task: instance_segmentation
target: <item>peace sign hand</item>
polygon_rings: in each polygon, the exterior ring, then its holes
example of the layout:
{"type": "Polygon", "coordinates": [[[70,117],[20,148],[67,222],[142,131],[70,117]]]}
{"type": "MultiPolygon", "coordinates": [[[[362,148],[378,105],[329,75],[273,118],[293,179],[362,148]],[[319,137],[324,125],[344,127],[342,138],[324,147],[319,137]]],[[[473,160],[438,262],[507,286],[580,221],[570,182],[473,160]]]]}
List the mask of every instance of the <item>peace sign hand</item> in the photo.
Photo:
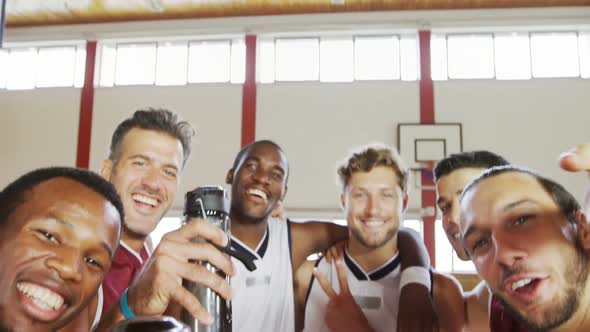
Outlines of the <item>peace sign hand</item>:
{"type": "Polygon", "coordinates": [[[344,332],[364,332],[368,332],[373,331],[370,326],[368,321],[364,315],[361,309],[355,301],[349,289],[344,265],[342,258],[335,260],[335,265],[339,283],[340,293],[336,293],[327,279],[317,268],[313,268],[313,274],[329,299],[329,301],[326,307],[325,322],[328,327],[331,331],[344,332]]]}

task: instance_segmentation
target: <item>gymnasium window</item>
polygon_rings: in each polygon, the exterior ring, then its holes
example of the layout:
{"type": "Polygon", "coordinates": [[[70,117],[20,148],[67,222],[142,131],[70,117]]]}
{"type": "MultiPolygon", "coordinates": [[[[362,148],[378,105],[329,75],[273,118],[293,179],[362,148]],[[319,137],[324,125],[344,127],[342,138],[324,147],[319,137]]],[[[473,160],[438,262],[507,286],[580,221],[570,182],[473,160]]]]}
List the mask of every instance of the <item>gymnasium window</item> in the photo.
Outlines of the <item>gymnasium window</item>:
{"type": "Polygon", "coordinates": [[[52,87],[80,87],[83,85],[85,64],[85,50],[83,46],[79,45],[68,45],[60,46],[38,46],[34,47],[20,46],[15,46],[0,50],[0,88],[4,88],[10,90],[17,90],[52,87]]]}
{"type": "Polygon", "coordinates": [[[262,83],[309,81],[332,82],[347,82],[367,80],[400,80],[415,81],[418,76],[418,53],[417,40],[415,36],[378,35],[374,36],[339,36],[272,38],[260,38],[258,45],[258,65],[257,80],[262,83]]]}
{"type": "Polygon", "coordinates": [[[118,44],[116,50],[115,69],[115,85],[123,85],[154,84],[155,80],[155,71],[157,45],[154,43],[148,43],[144,44],[118,44]]]}
{"type": "Polygon", "coordinates": [[[164,217],[158,224],[154,231],[150,234],[154,247],[155,248],[161,240],[163,236],[167,233],[175,230],[180,228],[182,220],[180,217],[164,217]]]}
{"type": "Polygon", "coordinates": [[[503,33],[494,35],[494,46],[495,72],[496,78],[501,80],[522,79],[530,79],[532,75],[531,72],[531,55],[530,44],[528,34],[518,33],[503,33]]]}
{"type": "Polygon", "coordinates": [[[184,85],[187,80],[188,56],[188,42],[162,42],[158,44],[156,60],[156,85],[184,85]]]}
{"type": "Polygon", "coordinates": [[[447,238],[443,228],[441,220],[435,220],[435,242],[436,264],[436,269],[443,272],[476,273],[475,267],[471,261],[462,261],[457,255],[447,238]]]}
{"type": "Polygon", "coordinates": [[[494,48],[492,35],[481,35],[448,35],[447,42],[448,72],[448,77],[452,79],[456,78],[460,79],[473,78],[494,78],[494,48]]]}
{"type": "Polygon", "coordinates": [[[590,77],[590,38],[588,32],[566,32],[512,32],[461,34],[434,34],[431,39],[431,67],[433,80],[462,79],[473,79],[524,80],[533,78],[590,77]]]}
{"type": "Polygon", "coordinates": [[[578,40],[576,33],[532,33],[531,38],[532,72],[534,77],[546,78],[547,77],[579,77],[579,63],[578,40]]]}
{"type": "Polygon", "coordinates": [[[100,48],[100,59],[99,86],[110,87],[117,85],[185,85],[189,83],[243,83],[245,78],[245,45],[243,39],[225,39],[223,40],[176,40],[142,43],[118,43],[104,42],[100,48]]]}
{"type": "Polygon", "coordinates": [[[580,63],[581,77],[586,78],[590,78],[590,32],[579,33],[579,41],[580,63]]]}

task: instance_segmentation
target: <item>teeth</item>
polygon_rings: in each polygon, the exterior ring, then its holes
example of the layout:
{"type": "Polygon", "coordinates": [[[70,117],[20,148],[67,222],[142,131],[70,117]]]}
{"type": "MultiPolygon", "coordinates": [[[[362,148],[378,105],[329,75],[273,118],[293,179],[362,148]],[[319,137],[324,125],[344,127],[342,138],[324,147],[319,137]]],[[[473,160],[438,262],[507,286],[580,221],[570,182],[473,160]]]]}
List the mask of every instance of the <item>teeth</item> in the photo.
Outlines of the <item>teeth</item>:
{"type": "Polygon", "coordinates": [[[532,279],[530,278],[526,278],[515,282],[512,284],[512,291],[514,291],[517,289],[527,285],[530,283],[531,283],[532,279]]]}
{"type": "Polygon", "coordinates": [[[154,199],[141,195],[136,194],[131,197],[134,199],[134,200],[145,204],[150,205],[154,207],[158,205],[158,201],[154,199]]]}
{"type": "Polygon", "coordinates": [[[378,221],[369,221],[365,222],[366,225],[370,227],[378,227],[383,225],[384,223],[384,221],[380,220],[378,221]]]}
{"type": "Polygon", "coordinates": [[[28,297],[32,299],[35,304],[46,310],[55,310],[61,308],[64,302],[63,297],[56,293],[46,288],[32,284],[28,283],[17,283],[17,289],[28,297]]]}
{"type": "Polygon", "coordinates": [[[260,197],[266,202],[268,200],[267,196],[263,191],[256,189],[249,189],[248,192],[250,194],[255,195],[260,197]]]}
{"type": "Polygon", "coordinates": [[[461,234],[459,233],[455,233],[453,236],[453,238],[458,239],[460,239],[461,238],[461,234]]]}

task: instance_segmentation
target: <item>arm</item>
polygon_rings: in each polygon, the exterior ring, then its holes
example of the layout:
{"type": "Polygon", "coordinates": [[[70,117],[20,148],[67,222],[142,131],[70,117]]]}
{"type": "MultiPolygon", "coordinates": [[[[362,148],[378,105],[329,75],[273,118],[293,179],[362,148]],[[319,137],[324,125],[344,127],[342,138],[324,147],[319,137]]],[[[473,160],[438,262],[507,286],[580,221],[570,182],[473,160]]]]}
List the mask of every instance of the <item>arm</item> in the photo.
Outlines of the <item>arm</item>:
{"type": "Polygon", "coordinates": [[[449,332],[464,331],[466,323],[465,312],[465,303],[463,297],[461,285],[453,277],[434,272],[433,275],[433,298],[435,306],[440,318],[439,321],[440,332],[449,332]]]}
{"type": "Polygon", "coordinates": [[[475,288],[464,295],[464,297],[466,308],[466,317],[467,331],[476,331],[489,332],[489,315],[490,293],[489,289],[483,280],[475,288]]]}
{"type": "Polygon", "coordinates": [[[339,242],[348,238],[348,231],[346,227],[329,222],[310,222],[300,223],[291,223],[292,251],[292,263],[293,271],[296,271],[309,255],[324,251],[334,243],[339,242]]]}
{"type": "Polygon", "coordinates": [[[402,263],[402,269],[412,266],[416,266],[423,267],[427,269],[430,267],[430,261],[428,252],[419,234],[411,229],[403,227],[400,227],[398,234],[398,248],[402,263]]]}
{"type": "MultiPolygon", "coordinates": [[[[411,282],[402,287],[400,294],[400,302],[398,315],[397,328],[398,331],[429,331],[436,329],[438,317],[430,296],[429,288],[425,286],[430,284],[430,277],[428,271],[422,270],[424,277],[418,282],[411,282]]],[[[429,257],[426,249],[418,233],[408,228],[400,228],[398,235],[398,248],[402,263],[403,275],[411,272],[405,269],[409,267],[419,267],[423,269],[428,269],[430,265],[429,257]]]]}
{"type": "Polygon", "coordinates": [[[305,317],[305,305],[312,275],[312,271],[315,265],[316,261],[305,261],[296,272],[294,278],[294,287],[295,309],[295,331],[302,331],[304,327],[305,317]]]}
{"type": "MultiPolygon", "coordinates": [[[[219,246],[225,246],[228,241],[227,236],[218,228],[202,220],[195,220],[173,232],[166,234],[140,273],[129,286],[127,295],[129,308],[137,316],[158,316],[165,312],[170,303],[174,301],[179,303],[198,320],[206,324],[211,323],[211,316],[198,301],[196,297],[182,286],[182,280],[186,279],[210,288],[226,299],[231,299],[231,290],[229,284],[217,274],[208,270],[203,266],[188,262],[194,260],[207,261],[229,275],[233,275],[233,268],[230,259],[219,251],[210,243],[194,243],[190,240],[198,237],[208,240],[219,246]]],[[[101,319],[97,331],[108,331],[119,321],[124,319],[120,305],[114,305],[101,319]]]]}

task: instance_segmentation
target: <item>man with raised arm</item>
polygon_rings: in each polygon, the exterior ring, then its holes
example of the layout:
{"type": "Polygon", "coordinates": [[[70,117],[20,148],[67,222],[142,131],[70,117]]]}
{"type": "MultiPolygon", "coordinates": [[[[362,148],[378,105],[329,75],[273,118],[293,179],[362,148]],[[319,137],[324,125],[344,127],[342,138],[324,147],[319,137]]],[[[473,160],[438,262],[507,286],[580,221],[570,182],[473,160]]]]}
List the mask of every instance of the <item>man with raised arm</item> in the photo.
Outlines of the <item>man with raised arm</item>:
{"type": "MultiPolygon", "coordinates": [[[[590,329],[590,294],[588,256],[590,252],[590,227],[584,213],[574,197],[560,185],[531,170],[515,166],[505,166],[491,168],[467,186],[461,198],[461,226],[464,246],[479,272],[494,293],[509,311],[532,331],[585,331],[590,329]]],[[[590,145],[582,145],[572,153],[562,157],[562,167],[572,170],[590,170],[590,145]]]]}

